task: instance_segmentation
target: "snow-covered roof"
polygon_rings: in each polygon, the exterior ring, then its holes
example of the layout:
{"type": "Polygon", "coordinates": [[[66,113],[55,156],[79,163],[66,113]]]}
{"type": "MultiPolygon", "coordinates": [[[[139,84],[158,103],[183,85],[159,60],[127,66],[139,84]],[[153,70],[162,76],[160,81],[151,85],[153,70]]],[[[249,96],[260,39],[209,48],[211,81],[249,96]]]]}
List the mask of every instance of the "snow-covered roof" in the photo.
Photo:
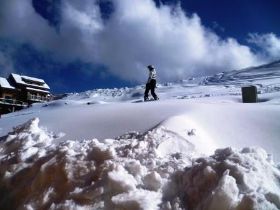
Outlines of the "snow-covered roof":
{"type": "Polygon", "coordinates": [[[26,90],[34,91],[38,92],[47,93],[51,93],[49,91],[45,90],[38,89],[26,87],[26,90]]]}
{"type": "Polygon", "coordinates": [[[11,86],[7,80],[6,78],[0,77],[0,87],[10,89],[15,89],[15,87],[11,86]]]}
{"type": "Polygon", "coordinates": [[[42,79],[26,76],[16,74],[12,73],[11,75],[14,79],[17,84],[23,84],[21,85],[31,86],[36,88],[40,88],[49,89],[51,88],[46,84],[44,80],[42,79]]]}

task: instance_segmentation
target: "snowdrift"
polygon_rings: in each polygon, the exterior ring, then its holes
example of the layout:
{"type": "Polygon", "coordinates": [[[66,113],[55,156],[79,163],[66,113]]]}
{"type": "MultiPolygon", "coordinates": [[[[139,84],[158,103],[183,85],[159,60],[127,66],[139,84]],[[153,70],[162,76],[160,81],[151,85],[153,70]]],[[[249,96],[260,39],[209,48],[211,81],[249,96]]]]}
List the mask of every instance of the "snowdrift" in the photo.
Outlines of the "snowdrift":
{"type": "Polygon", "coordinates": [[[269,155],[261,148],[245,148],[239,151],[229,148],[216,150],[215,154],[209,157],[201,157],[191,139],[195,132],[190,130],[188,139],[182,139],[161,125],[148,132],[141,134],[136,132],[128,133],[117,138],[100,141],[96,139],[79,141],[73,141],[57,142],[61,135],[56,135],[39,126],[39,119],[35,118],[22,125],[15,128],[13,132],[1,139],[0,146],[0,205],[1,209],[141,209],[238,209],[242,210],[259,209],[280,209],[280,172],[269,155]],[[169,149],[172,145],[168,141],[176,139],[172,143],[176,148],[176,143],[181,147],[181,151],[169,149]]]}

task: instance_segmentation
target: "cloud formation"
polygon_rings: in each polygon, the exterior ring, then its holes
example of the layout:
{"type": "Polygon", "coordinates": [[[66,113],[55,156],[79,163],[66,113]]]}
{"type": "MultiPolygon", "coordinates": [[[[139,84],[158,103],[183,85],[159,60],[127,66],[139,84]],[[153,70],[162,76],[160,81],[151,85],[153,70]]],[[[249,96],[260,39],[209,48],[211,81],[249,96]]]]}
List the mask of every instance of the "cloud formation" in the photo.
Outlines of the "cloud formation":
{"type": "Polygon", "coordinates": [[[271,59],[269,58],[275,59],[279,59],[280,57],[280,37],[278,37],[274,34],[273,33],[265,34],[260,34],[254,33],[256,34],[251,34],[249,35],[249,39],[248,41],[254,44],[258,47],[262,49],[263,49],[263,56],[267,57],[267,59],[271,59]]]}
{"type": "Polygon", "coordinates": [[[30,43],[38,49],[49,52],[65,63],[77,59],[95,64],[101,64],[107,67],[112,74],[126,80],[143,82],[147,72],[145,66],[151,63],[157,67],[161,81],[167,81],[180,79],[193,75],[207,75],[222,71],[242,68],[263,63],[272,57],[277,57],[278,52],[274,47],[279,39],[271,33],[269,38],[262,38],[258,35],[251,36],[251,42],[268,51],[267,57],[259,53],[255,53],[247,46],[239,44],[234,38],[222,39],[211,30],[203,26],[198,15],[194,14],[187,17],[180,5],[174,6],[162,5],[158,8],[152,0],[109,0],[114,6],[113,12],[105,22],[102,18],[98,0],[67,0],[61,2],[61,23],[58,31],[53,27],[39,14],[33,9],[31,0],[8,0],[0,3],[0,13],[2,17],[0,21],[0,37],[16,40],[21,43],[30,43]]]}

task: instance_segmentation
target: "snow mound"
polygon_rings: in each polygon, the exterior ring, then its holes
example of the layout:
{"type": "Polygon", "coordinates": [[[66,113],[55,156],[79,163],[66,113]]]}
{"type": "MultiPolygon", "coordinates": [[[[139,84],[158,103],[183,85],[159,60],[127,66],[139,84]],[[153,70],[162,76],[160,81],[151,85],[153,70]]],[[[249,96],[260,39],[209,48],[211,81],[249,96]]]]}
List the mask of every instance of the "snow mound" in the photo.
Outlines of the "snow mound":
{"type": "Polygon", "coordinates": [[[56,141],[59,137],[38,126],[40,120],[36,118],[16,128],[0,142],[0,188],[1,193],[0,208],[13,209],[21,208],[26,209],[139,209],[159,209],[164,202],[162,198],[164,194],[163,187],[173,172],[183,168],[191,163],[190,158],[170,152],[158,157],[160,142],[167,136],[160,127],[144,134],[134,132],[126,134],[116,139],[108,139],[101,142],[96,139],[79,141],[68,141],[62,142],[56,141]]]}
{"type": "Polygon", "coordinates": [[[1,149],[1,158],[5,157],[9,157],[9,159],[13,159],[17,162],[18,161],[19,163],[26,162],[30,159],[35,158],[39,158],[45,155],[48,147],[52,145],[52,142],[55,137],[53,134],[49,133],[42,129],[38,127],[39,120],[40,119],[36,118],[29,121],[25,124],[21,126],[16,127],[12,133],[7,136],[5,143],[1,149]]]}
{"type": "MultiPolygon", "coordinates": [[[[164,133],[169,133],[169,135],[173,134],[172,138],[165,138],[161,144],[162,150],[167,150],[168,152],[172,151],[179,151],[186,154],[186,142],[192,143],[192,151],[194,151],[200,155],[205,154],[209,155],[214,153],[216,147],[218,148],[214,141],[208,135],[201,127],[197,122],[189,116],[184,114],[179,115],[171,117],[161,123],[160,126],[164,127],[166,132],[164,133]]],[[[187,146],[189,148],[191,146],[187,146]]]]}
{"type": "Polygon", "coordinates": [[[126,101],[135,99],[139,98],[143,98],[143,86],[137,86],[133,88],[126,88],[128,87],[123,88],[103,89],[97,89],[80,93],[75,93],[69,94],[66,98],[67,100],[71,100],[78,101],[76,100],[82,101],[88,103],[94,103],[100,101],[104,102],[102,103],[113,102],[126,101]]]}
{"type": "Polygon", "coordinates": [[[203,209],[207,210],[226,209],[236,210],[271,209],[280,209],[280,171],[273,163],[270,156],[262,149],[258,148],[245,148],[239,152],[230,148],[226,149],[221,149],[216,151],[214,155],[209,158],[203,158],[197,159],[193,166],[186,169],[182,176],[183,182],[183,189],[182,189],[184,196],[183,200],[188,209],[203,209]]]}
{"type": "MultiPolygon", "coordinates": [[[[0,209],[129,209],[142,209],[149,210],[164,209],[168,210],[179,209],[274,209],[280,208],[280,191],[279,186],[280,172],[263,149],[254,149],[246,148],[239,152],[229,148],[216,151],[215,155],[194,160],[198,154],[193,144],[186,139],[162,126],[157,127],[143,134],[135,132],[125,134],[115,139],[107,139],[99,142],[97,139],[59,142],[60,135],[55,135],[39,126],[39,119],[35,118],[22,125],[15,128],[13,132],[2,138],[0,142],[0,209]]],[[[189,136],[197,134],[191,130],[189,136]]],[[[170,121],[166,121],[164,125],[169,126],[170,121]]]]}

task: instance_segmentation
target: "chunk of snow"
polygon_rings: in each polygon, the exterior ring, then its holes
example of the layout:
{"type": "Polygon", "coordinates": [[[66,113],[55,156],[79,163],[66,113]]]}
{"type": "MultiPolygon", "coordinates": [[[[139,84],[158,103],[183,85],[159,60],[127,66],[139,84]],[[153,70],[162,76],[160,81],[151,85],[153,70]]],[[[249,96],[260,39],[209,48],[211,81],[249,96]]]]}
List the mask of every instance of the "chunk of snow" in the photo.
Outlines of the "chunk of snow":
{"type": "Polygon", "coordinates": [[[143,178],[143,182],[145,186],[145,188],[150,189],[148,190],[156,191],[160,189],[162,185],[162,181],[161,176],[156,172],[154,171],[148,174],[143,178]]]}
{"type": "Polygon", "coordinates": [[[117,166],[113,171],[112,171],[108,173],[109,183],[108,182],[109,187],[115,191],[126,192],[130,191],[131,190],[135,190],[137,182],[132,175],[127,172],[122,166],[118,165],[117,166]]]}
{"type": "Polygon", "coordinates": [[[215,154],[209,158],[201,158],[197,160],[193,167],[188,168],[182,176],[184,180],[183,190],[185,194],[185,198],[184,202],[189,209],[203,209],[207,210],[222,209],[257,209],[279,209],[280,187],[279,183],[280,177],[279,170],[269,161],[268,156],[263,149],[255,148],[248,148],[244,149],[239,152],[230,148],[217,150],[215,154]]]}
{"type": "Polygon", "coordinates": [[[137,191],[132,191],[128,193],[125,193],[117,195],[112,198],[113,203],[116,205],[116,209],[123,209],[144,210],[155,210],[159,209],[158,206],[161,202],[161,197],[160,193],[153,192],[144,190],[135,190],[137,191]]]}

